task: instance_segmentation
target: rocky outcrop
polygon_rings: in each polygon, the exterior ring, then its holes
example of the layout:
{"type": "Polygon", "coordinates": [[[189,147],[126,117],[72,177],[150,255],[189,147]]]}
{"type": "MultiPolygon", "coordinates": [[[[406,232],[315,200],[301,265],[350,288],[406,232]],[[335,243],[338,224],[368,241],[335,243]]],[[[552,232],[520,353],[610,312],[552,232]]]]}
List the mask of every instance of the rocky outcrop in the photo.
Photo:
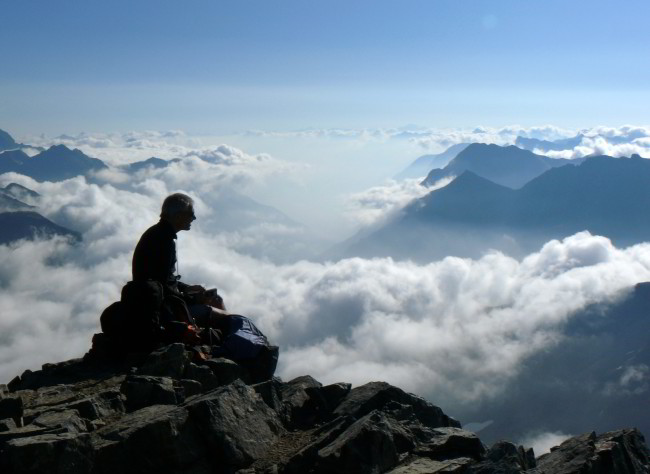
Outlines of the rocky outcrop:
{"type": "Polygon", "coordinates": [[[308,375],[285,382],[277,378],[252,385],[246,369],[227,359],[198,360],[180,344],[172,344],[145,356],[129,357],[119,363],[99,363],[89,358],[45,365],[40,371],[27,371],[4,386],[0,385],[0,473],[181,473],[185,474],[232,473],[372,473],[413,474],[436,473],[649,473],[650,456],[642,434],[635,430],[622,430],[597,436],[593,433],[571,439],[536,460],[532,450],[503,441],[486,448],[476,434],[463,430],[458,422],[424,399],[383,382],[374,382],[353,388],[347,383],[324,385],[308,375]]]}

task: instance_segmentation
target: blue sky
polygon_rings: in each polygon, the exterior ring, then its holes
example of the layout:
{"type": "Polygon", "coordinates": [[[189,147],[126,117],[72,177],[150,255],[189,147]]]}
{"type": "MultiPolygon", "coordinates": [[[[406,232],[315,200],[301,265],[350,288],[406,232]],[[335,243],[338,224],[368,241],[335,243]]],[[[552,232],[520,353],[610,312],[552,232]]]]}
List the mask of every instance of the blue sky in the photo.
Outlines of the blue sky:
{"type": "Polygon", "coordinates": [[[252,129],[286,130],[313,127],[383,127],[413,123],[436,127],[548,123],[570,127],[648,123],[647,112],[650,101],[650,41],[646,31],[650,2],[644,1],[451,1],[191,1],[34,1],[4,3],[0,43],[2,62],[0,80],[0,127],[19,134],[173,128],[201,134],[222,133],[252,129]]]}

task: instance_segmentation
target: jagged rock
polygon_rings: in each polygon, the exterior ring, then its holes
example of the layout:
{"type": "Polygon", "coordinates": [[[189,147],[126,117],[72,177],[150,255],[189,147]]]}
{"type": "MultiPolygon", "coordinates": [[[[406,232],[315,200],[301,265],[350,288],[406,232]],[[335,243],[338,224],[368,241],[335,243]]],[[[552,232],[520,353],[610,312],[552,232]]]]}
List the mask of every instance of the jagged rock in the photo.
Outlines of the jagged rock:
{"type": "Polygon", "coordinates": [[[186,379],[194,380],[200,383],[202,387],[202,391],[206,391],[211,390],[220,385],[220,380],[209,366],[205,365],[199,366],[193,363],[188,363],[185,369],[183,377],[186,379]]]}
{"type": "Polygon", "coordinates": [[[251,387],[245,385],[239,380],[231,384],[214,390],[191,400],[185,406],[214,457],[225,465],[233,467],[244,467],[263,455],[285,430],[277,414],[267,406],[251,387]]]}
{"type": "Polygon", "coordinates": [[[9,396],[4,398],[0,399],[0,419],[10,418],[14,420],[17,425],[20,426],[23,414],[24,406],[22,398],[19,396],[9,396]]]}
{"type": "Polygon", "coordinates": [[[433,428],[433,436],[426,442],[417,447],[413,452],[417,455],[438,460],[442,460],[452,458],[467,457],[479,461],[485,456],[485,448],[476,434],[454,427],[433,428]]]}
{"type": "Polygon", "coordinates": [[[185,344],[177,343],[165,346],[149,354],[142,365],[137,371],[137,375],[164,376],[180,379],[182,378],[186,367],[189,362],[189,358],[185,350],[185,344]]]}
{"type": "Polygon", "coordinates": [[[181,379],[179,383],[180,383],[183,388],[184,394],[184,398],[186,398],[199,394],[203,392],[203,385],[199,382],[195,380],[189,379],[181,379]]]}
{"type": "Polygon", "coordinates": [[[284,413],[282,402],[280,396],[280,394],[282,383],[279,379],[274,377],[273,379],[253,385],[252,388],[259,394],[262,399],[268,406],[282,417],[285,422],[289,421],[283,417],[284,413]]]}
{"type": "Polygon", "coordinates": [[[574,437],[564,442],[558,447],[552,449],[550,453],[540,456],[537,461],[537,467],[542,473],[563,474],[599,474],[603,473],[622,474],[640,474],[650,472],[650,451],[646,445],[643,435],[635,429],[626,429],[604,433],[598,436],[593,432],[574,437]]]}
{"type": "Polygon", "coordinates": [[[220,385],[226,385],[238,379],[242,380],[246,379],[246,373],[245,369],[235,362],[229,359],[223,358],[216,358],[205,361],[203,364],[211,369],[218,380],[220,385]]]}
{"type": "Polygon", "coordinates": [[[472,458],[459,458],[440,461],[424,458],[418,458],[394,469],[389,471],[388,474],[412,474],[463,473],[468,473],[468,467],[476,462],[472,458]]]}
{"type": "Polygon", "coordinates": [[[5,418],[7,419],[0,419],[0,432],[4,432],[14,430],[18,427],[14,419],[10,418],[5,418]]]}
{"type": "Polygon", "coordinates": [[[126,407],[128,411],[132,411],[152,405],[175,405],[179,401],[177,395],[172,379],[168,377],[160,377],[136,375],[131,375],[126,378],[121,386],[121,392],[126,396],[126,407]]]}
{"type": "Polygon", "coordinates": [[[85,474],[90,473],[93,463],[93,453],[88,434],[63,433],[59,434],[46,434],[9,440],[4,447],[0,459],[0,472],[29,474],[56,473],[85,474]]]}
{"type": "Polygon", "coordinates": [[[527,450],[522,446],[516,446],[512,443],[505,441],[499,441],[492,446],[487,452],[484,460],[471,466],[469,470],[472,474],[517,474],[528,471],[536,467],[536,462],[532,448],[527,450]]]}
{"type": "Polygon", "coordinates": [[[126,415],[120,420],[93,433],[91,437],[92,446],[95,453],[95,463],[93,472],[97,474],[171,472],[181,472],[202,462],[208,455],[199,433],[190,421],[188,411],[173,405],[156,405],[146,407],[126,415]]]}
{"type": "Polygon", "coordinates": [[[460,428],[460,423],[452,418],[444,414],[442,410],[418,396],[407,393],[397,387],[392,386],[384,382],[371,382],[352,390],[338,406],[334,411],[335,416],[352,416],[359,418],[374,410],[383,408],[395,402],[399,404],[413,407],[414,412],[418,420],[425,426],[432,428],[444,427],[448,426],[460,428]]]}
{"type": "Polygon", "coordinates": [[[82,433],[88,431],[88,426],[85,421],[81,418],[76,410],[63,410],[59,411],[49,411],[40,415],[31,422],[31,425],[37,427],[44,428],[53,433],[82,433]]]}

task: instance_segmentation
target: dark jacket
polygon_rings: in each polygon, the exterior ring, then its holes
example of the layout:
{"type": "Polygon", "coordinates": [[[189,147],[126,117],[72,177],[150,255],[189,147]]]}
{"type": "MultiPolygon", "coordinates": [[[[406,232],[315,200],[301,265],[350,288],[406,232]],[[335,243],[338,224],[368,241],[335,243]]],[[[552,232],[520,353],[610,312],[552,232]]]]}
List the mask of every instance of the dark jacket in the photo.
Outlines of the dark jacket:
{"type": "Polygon", "coordinates": [[[177,280],[181,277],[176,275],[176,267],[177,261],[175,240],[177,236],[176,232],[171,224],[161,219],[158,223],[154,225],[144,232],[135,248],[132,263],[132,277],[134,281],[154,280],[160,282],[165,289],[169,289],[176,293],[188,286],[177,280]]]}

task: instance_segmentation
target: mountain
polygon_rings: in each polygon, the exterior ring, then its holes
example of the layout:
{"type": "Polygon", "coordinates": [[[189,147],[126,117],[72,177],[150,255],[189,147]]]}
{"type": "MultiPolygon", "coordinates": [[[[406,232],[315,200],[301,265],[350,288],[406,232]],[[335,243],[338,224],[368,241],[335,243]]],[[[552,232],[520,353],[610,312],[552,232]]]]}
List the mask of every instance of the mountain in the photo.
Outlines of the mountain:
{"type": "MultiPolygon", "coordinates": [[[[0,468],[5,472],[27,474],[49,472],[89,474],[186,473],[367,474],[386,472],[393,474],[460,472],[471,474],[604,474],[647,474],[650,463],[650,452],[639,429],[622,429],[597,435],[591,431],[572,438],[537,459],[533,450],[501,440],[489,447],[432,403],[384,382],[372,382],[356,387],[342,382],[324,385],[306,374],[286,382],[277,377],[254,384],[244,364],[223,358],[198,359],[182,344],[173,344],[120,361],[99,357],[95,344],[103,334],[93,336],[93,349],[81,359],[43,365],[42,370],[28,370],[0,388],[0,468]]],[[[546,406],[545,412],[561,411],[562,406],[546,406]]]]}
{"type": "Polygon", "coordinates": [[[462,151],[442,169],[435,169],[430,172],[422,183],[426,186],[431,186],[441,179],[459,176],[465,171],[470,171],[495,183],[515,189],[520,187],[549,169],[570,164],[579,164],[577,160],[554,159],[544,156],[535,154],[527,150],[523,150],[515,146],[502,147],[497,145],[473,143],[462,151]]]}
{"type": "Polygon", "coordinates": [[[0,213],[3,212],[20,211],[33,209],[33,207],[23,202],[0,190],[0,213]]]}
{"type": "Polygon", "coordinates": [[[38,181],[60,181],[80,175],[83,175],[108,168],[101,160],[89,157],[77,149],[71,150],[63,145],[56,145],[32,157],[19,150],[5,152],[0,154],[0,173],[14,172],[29,176],[38,181]]]}
{"type": "Polygon", "coordinates": [[[443,152],[438,154],[433,154],[423,155],[418,158],[405,169],[401,172],[395,175],[394,179],[399,180],[410,178],[419,178],[428,174],[432,169],[444,167],[470,144],[466,143],[461,143],[453,145],[443,152]]]}
{"type": "Polygon", "coordinates": [[[33,204],[41,198],[40,194],[21,185],[16,183],[11,183],[0,190],[0,194],[19,200],[29,203],[33,204]]]}
{"type": "Polygon", "coordinates": [[[574,137],[552,141],[542,140],[534,138],[518,137],[515,142],[515,145],[521,148],[532,151],[539,150],[543,152],[552,151],[570,150],[579,145],[584,137],[581,133],[574,137]]]}
{"type": "Polygon", "coordinates": [[[492,423],[478,432],[485,441],[495,441],[505,436],[516,439],[523,439],[533,426],[540,431],[575,433],[584,431],[586,426],[598,431],[605,431],[630,423],[645,432],[650,432],[650,412],[639,408],[649,406],[650,400],[650,301],[650,283],[639,283],[615,301],[593,304],[571,316],[562,331],[562,337],[557,343],[527,360],[522,371],[513,377],[498,399],[485,400],[460,410],[456,415],[465,420],[478,420],[492,423]]]}
{"type": "Polygon", "coordinates": [[[519,189],[513,190],[466,171],[448,185],[432,192],[408,205],[398,217],[369,234],[360,234],[345,242],[339,249],[339,256],[382,256],[429,261],[451,255],[477,258],[490,249],[500,250],[518,258],[537,249],[550,239],[565,237],[584,230],[611,238],[617,246],[625,246],[650,240],[650,220],[647,215],[650,204],[650,161],[635,155],[630,158],[615,158],[604,156],[591,157],[577,166],[564,166],[548,170],[519,189]]]}
{"type": "Polygon", "coordinates": [[[56,235],[68,237],[75,241],[81,240],[81,236],[79,233],[58,225],[37,213],[29,211],[18,211],[16,212],[4,212],[0,213],[0,244],[7,244],[14,241],[22,239],[32,240],[35,238],[49,238],[56,235]]]}
{"type": "Polygon", "coordinates": [[[0,151],[5,150],[10,150],[18,147],[19,146],[15,141],[8,133],[0,129],[0,151]]]}
{"type": "Polygon", "coordinates": [[[152,157],[149,159],[132,163],[122,166],[123,169],[130,173],[135,173],[142,170],[149,168],[163,168],[168,166],[169,164],[180,161],[180,159],[165,160],[160,158],[152,157]]]}

